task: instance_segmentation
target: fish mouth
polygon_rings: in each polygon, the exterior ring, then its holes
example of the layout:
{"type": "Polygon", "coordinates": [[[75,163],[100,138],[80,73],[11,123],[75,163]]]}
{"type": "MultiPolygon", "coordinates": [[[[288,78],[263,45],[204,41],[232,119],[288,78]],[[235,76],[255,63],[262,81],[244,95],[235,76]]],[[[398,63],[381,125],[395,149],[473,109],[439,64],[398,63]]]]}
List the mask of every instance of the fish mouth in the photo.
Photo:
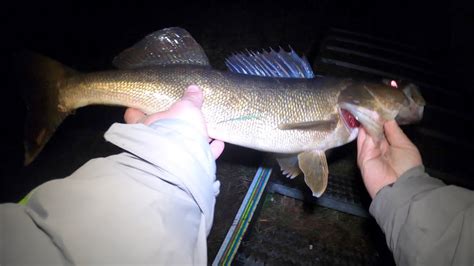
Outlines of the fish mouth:
{"type": "Polygon", "coordinates": [[[418,122],[422,119],[424,110],[424,106],[426,105],[426,101],[421,94],[417,86],[411,83],[401,89],[408,100],[408,104],[405,104],[400,110],[395,119],[399,125],[404,125],[418,122]]]}
{"type": "Polygon", "coordinates": [[[360,123],[357,118],[356,116],[352,115],[352,113],[346,109],[342,109],[342,107],[339,111],[341,116],[344,123],[347,128],[352,130],[352,129],[360,127],[360,123]]]}
{"type": "Polygon", "coordinates": [[[344,103],[340,105],[339,112],[342,119],[346,128],[351,132],[358,128],[362,126],[368,133],[370,135],[378,140],[383,138],[383,120],[380,115],[376,112],[353,104],[348,103],[344,103]]]}
{"type": "Polygon", "coordinates": [[[400,111],[395,118],[395,119],[399,125],[405,125],[415,123],[421,121],[421,120],[423,116],[424,109],[424,105],[420,105],[411,100],[410,99],[410,103],[408,106],[404,106],[400,111]]]}

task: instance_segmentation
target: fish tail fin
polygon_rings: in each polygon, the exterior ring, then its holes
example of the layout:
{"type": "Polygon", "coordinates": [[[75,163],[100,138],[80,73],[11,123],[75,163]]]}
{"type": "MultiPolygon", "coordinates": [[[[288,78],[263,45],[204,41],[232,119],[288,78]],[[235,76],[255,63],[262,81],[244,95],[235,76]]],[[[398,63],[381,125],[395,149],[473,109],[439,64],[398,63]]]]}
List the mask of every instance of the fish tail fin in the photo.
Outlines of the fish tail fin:
{"type": "Polygon", "coordinates": [[[24,142],[25,154],[24,166],[30,164],[37,156],[63,120],[70,114],[72,110],[64,110],[60,108],[59,101],[60,90],[64,87],[64,80],[77,72],[50,58],[31,52],[23,52],[17,58],[17,71],[20,76],[21,81],[20,85],[23,90],[23,98],[26,104],[26,117],[24,142]]]}

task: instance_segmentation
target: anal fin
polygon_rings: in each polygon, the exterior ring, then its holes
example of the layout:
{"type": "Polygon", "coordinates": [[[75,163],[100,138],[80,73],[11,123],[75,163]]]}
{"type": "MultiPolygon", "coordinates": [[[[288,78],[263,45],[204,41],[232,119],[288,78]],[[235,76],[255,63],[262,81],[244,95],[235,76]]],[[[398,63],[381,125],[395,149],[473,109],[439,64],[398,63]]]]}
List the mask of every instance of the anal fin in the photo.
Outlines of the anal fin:
{"type": "Polygon", "coordinates": [[[313,196],[319,197],[323,194],[326,189],[328,182],[328,167],[326,157],[324,151],[312,150],[314,151],[308,151],[298,154],[298,163],[300,168],[304,174],[304,178],[305,182],[312,191],[313,196]]]}

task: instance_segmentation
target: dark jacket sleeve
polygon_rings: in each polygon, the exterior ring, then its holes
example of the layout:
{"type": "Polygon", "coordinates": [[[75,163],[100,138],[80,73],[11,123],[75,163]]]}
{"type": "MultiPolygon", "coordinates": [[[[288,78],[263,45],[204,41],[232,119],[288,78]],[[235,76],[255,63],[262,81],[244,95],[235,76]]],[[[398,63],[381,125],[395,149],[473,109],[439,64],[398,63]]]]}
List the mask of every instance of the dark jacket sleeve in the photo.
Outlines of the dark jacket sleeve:
{"type": "Polygon", "coordinates": [[[370,207],[370,211],[385,234],[388,245],[393,253],[397,265],[474,265],[474,191],[451,185],[446,185],[438,179],[433,178],[426,174],[423,166],[419,166],[406,171],[393,185],[384,187],[376,196],[370,207]]]}

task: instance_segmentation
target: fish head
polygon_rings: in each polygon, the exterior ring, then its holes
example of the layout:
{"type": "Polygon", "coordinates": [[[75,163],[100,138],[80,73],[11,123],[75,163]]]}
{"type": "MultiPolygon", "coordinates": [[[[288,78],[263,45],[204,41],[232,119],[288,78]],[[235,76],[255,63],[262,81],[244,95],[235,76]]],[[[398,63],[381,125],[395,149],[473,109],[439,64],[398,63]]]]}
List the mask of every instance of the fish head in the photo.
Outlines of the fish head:
{"type": "Polygon", "coordinates": [[[388,85],[383,83],[366,83],[368,82],[353,83],[340,92],[338,99],[338,107],[340,115],[346,127],[349,131],[353,131],[361,125],[373,137],[377,140],[383,139],[383,126],[386,121],[395,120],[400,124],[409,124],[421,121],[425,102],[418,89],[414,84],[399,84],[394,81],[388,85]]]}

